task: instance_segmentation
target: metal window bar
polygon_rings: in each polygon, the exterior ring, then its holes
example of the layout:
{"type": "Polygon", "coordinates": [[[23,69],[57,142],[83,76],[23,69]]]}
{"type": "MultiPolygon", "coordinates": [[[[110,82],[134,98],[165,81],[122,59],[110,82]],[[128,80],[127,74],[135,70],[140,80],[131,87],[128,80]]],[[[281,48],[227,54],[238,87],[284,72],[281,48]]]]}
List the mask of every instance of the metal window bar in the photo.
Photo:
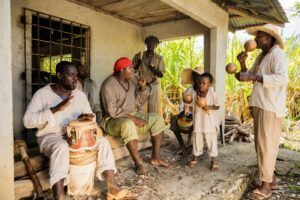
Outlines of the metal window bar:
{"type": "Polygon", "coordinates": [[[24,21],[24,45],[25,49],[24,53],[25,65],[25,95],[26,103],[28,103],[31,98],[33,93],[38,89],[49,83],[53,83],[55,80],[54,70],[55,72],[55,63],[64,59],[74,62],[80,62],[85,65],[90,69],[90,27],[86,25],[69,20],[26,8],[23,9],[24,21]],[[59,60],[55,59],[59,55],[59,60]]]}

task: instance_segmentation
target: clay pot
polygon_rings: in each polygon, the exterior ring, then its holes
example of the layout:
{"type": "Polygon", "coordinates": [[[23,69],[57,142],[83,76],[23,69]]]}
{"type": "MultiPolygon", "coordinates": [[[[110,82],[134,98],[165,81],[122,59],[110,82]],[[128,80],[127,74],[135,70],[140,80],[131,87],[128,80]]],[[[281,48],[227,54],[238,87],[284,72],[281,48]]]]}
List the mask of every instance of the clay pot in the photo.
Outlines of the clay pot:
{"type": "Polygon", "coordinates": [[[227,73],[232,74],[234,74],[237,70],[237,66],[233,63],[229,63],[226,65],[226,69],[227,73]]]}
{"type": "Polygon", "coordinates": [[[256,44],[255,40],[251,40],[253,39],[249,40],[244,44],[244,47],[247,52],[251,52],[255,50],[257,46],[257,42],[256,44]]]}
{"type": "Polygon", "coordinates": [[[186,94],[188,95],[184,95],[183,98],[183,102],[187,104],[193,103],[192,102],[192,95],[186,94]]]}
{"type": "Polygon", "coordinates": [[[196,101],[197,106],[200,106],[198,107],[203,108],[205,105],[206,107],[206,101],[205,97],[198,97],[196,101]]]}

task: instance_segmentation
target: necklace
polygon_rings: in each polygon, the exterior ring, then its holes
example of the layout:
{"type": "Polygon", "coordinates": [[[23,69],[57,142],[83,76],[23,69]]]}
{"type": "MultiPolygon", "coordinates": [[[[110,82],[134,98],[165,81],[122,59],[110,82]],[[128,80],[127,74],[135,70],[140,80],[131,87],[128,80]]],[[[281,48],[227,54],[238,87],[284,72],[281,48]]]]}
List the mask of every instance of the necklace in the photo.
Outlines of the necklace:
{"type": "Polygon", "coordinates": [[[124,90],[126,92],[130,91],[129,90],[129,83],[127,80],[128,87],[127,85],[128,88],[126,89],[125,87],[117,77],[116,78],[117,80],[124,90]]]}

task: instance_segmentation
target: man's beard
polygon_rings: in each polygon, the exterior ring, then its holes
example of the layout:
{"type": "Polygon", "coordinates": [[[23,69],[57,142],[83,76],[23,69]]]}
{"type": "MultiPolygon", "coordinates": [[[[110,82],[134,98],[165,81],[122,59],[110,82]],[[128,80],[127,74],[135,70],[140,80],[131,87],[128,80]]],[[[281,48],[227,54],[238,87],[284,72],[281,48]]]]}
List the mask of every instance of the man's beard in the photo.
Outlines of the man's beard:
{"type": "Polygon", "coordinates": [[[75,84],[72,83],[68,84],[64,83],[60,84],[62,85],[64,89],[68,90],[72,90],[76,89],[77,84],[77,80],[75,84]]]}

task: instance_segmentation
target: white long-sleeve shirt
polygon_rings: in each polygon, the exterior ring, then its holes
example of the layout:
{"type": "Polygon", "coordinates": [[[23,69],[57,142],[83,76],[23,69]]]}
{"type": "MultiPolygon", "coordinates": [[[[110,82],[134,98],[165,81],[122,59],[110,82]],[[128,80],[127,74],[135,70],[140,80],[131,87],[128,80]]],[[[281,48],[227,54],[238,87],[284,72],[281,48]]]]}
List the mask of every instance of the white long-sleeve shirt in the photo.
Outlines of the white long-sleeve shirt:
{"type": "Polygon", "coordinates": [[[50,109],[50,108],[55,106],[64,100],[59,96],[51,89],[50,85],[46,85],[46,86],[38,90],[33,96],[28,106],[23,119],[24,126],[27,128],[38,128],[37,137],[43,136],[49,134],[57,134],[64,135],[63,127],[70,122],[68,121],[75,120],[82,114],[92,113],[92,111],[86,96],[84,93],[77,89],[73,90],[71,95],[74,97],[70,100],[70,104],[64,110],[56,112],[54,115],[50,109]]]}
{"type": "Polygon", "coordinates": [[[288,69],[285,54],[283,50],[278,45],[274,45],[270,50],[268,54],[264,57],[258,66],[256,68],[260,55],[256,60],[254,65],[250,71],[257,72],[257,74],[263,76],[263,83],[257,82],[259,81],[254,82],[251,96],[249,104],[250,107],[257,107],[275,113],[277,117],[284,117],[286,110],[286,87],[288,79],[288,69]]]}

